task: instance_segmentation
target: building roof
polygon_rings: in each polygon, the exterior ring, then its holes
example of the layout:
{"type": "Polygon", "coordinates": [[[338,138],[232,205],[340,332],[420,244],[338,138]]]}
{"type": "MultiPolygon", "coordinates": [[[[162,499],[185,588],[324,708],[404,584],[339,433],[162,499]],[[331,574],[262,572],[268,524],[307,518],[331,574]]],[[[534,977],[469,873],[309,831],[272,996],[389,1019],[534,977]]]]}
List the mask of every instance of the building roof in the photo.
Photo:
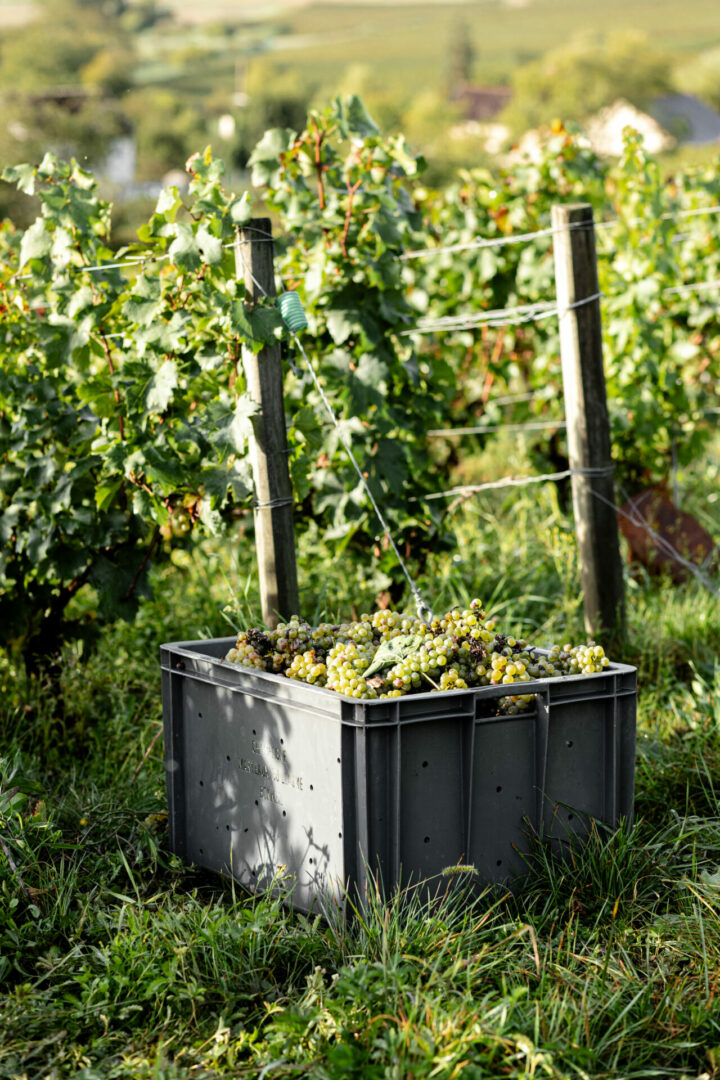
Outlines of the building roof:
{"type": "Polygon", "coordinates": [[[720,113],[695,97],[690,95],[677,93],[655,99],[650,109],[651,114],[661,125],[675,136],[680,143],[702,145],[720,141],[720,113]]]}
{"type": "Polygon", "coordinates": [[[469,85],[460,88],[453,96],[454,101],[462,106],[465,119],[482,122],[495,118],[507,105],[512,95],[511,87],[502,86],[486,87],[469,85]]]}

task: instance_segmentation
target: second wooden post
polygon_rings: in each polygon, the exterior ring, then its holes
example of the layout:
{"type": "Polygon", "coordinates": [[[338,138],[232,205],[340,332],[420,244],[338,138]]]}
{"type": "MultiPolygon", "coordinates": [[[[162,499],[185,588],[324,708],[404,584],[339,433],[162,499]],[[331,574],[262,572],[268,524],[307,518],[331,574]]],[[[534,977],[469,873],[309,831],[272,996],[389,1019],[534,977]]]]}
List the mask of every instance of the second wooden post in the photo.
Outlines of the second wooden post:
{"type": "Polygon", "coordinates": [[[552,224],[554,231],[555,272],[569,459],[572,476],[573,507],[579,554],[587,633],[611,647],[619,644],[625,636],[625,610],[624,587],[615,504],[609,423],[603,362],[602,337],[593,217],[592,206],[557,204],[552,207],[552,224]]]}
{"type": "MultiPolygon", "coordinates": [[[[263,621],[271,628],[294,613],[299,613],[299,602],[293,516],[293,495],[289,468],[280,343],[265,347],[257,354],[247,347],[243,351],[243,364],[248,394],[260,406],[253,418],[253,436],[250,449],[255,489],[254,521],[263,621]]],[[[275,296],[274,271],[274,249],[270,219],[252,219],[247,227],[239,229],[235,247],[236,275],[244,280],[247,297],[252,305],[265,296],[275,296]]]]}

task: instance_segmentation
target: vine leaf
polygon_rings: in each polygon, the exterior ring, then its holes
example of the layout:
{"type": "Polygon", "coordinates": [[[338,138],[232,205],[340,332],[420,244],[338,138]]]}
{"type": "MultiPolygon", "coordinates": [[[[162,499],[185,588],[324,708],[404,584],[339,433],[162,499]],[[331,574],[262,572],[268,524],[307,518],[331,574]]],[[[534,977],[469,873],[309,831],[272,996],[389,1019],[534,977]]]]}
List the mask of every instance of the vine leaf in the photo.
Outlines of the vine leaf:
{"type": "Polygon", "coordinates": [[[423,643],[424,639],[421,635],[399,635],[381,643],[370,666],[364,672],[365,679],[373,675],[385,668],[390,667],[410,656],[420,648],[423,643]]]}
{"type": "Polygon", "coordinates": [[[183,223],[179,223],[175,225],[176,237],[169,249],[169,254],[171,261],[181,268],[190,270],[198,267],[201,261],[198,240],[190,225],[183,223]]]}
{"type": "Polygon", "coordinates": [[[202,226],[198,229],[196,238],[198,246],[202,254],[204,261],[210,265],[217,265],[222,262],[223,248],[221,239],[213,235],[208,228],[202,226]]]}
{"type": "Polygon", "coordinates": [[[252,419],[260,407],[246,394],[240,394],[233,409],[219,402],[211,411],[211,417],[214,422],[210,438],[211,443],[218,448],[227,452],[243,454],[246,450],[249,439],[253,432],[252,419]]]}
{"type": "Polygon", "coordinates": [[[280,156],[293,146],[295,139],[295,132],[289,129],[277,128],[265,132],[249,158],[248,163],[252,168],[252,185],[257,186],[276,186],[280,180],[282,171],[280,156]]]}
{"type": "Polygon", "coordinates": [[[165,411],[173,395],[173,391],[178,385],[177,364],[172,359],[168,359],[163,362],[158,370],[149,382],[145,397],[145,403],[148,412],[161,414],[165,411]]]}
{"type": "Polygon", "coordinates": [[[239,198],[233,199],[229,207],[229,216],[234,225],[242,225],[247,223],[252,217],[252,209],[249,194],[246,190],[239,198]]]}
{"type": "Polygon", "coordinates": [[[256,307],[248,313],[248,320],[253,340],[261,346],[271,344],[277,341],[277,332],[282,330],[284,326],[279,310],[275,307],[256,307]]]}
{"type": "Polygon", "coordinates": [[[31,260],[41,258],[49,254],[52,247],[52,237],[46,228],[46,221],[42,218],[38,218],[24,233],[20,247],[20,255],[19,268],[21,269],[31,260]]]}
{"type": "Polygon", "coordinates": [[[362,139],[379,135],[379,128],[370,116],[364,104],[358,95],[350,95],[344,103],[341,97],[337,98],[335,104],[338,117],[338,126],[341,133],[346,137],[354,135],[358,136],[362,139]]]}
{"type": "Polygon", "coordinates": [[[242,500],[247,497],[252,489],[252,482],[250,466],[247,459],[235,460],[230,466],[215,466],[203,470],[200,475],[200,482],[205,492],[219,500],[224,499],[230,489],[234,499],[242,500]]]}
{"type": "Polygon", "coordinates": [[[357,312],[340,309],[333,309],[328,312],[327,319],[327,327],[331,337],[334,342],[339,345],[344,343],[349,339],[356,327],[356,322],[357,312]]]}
{"type": "Polygon", "coordinates": [[[35,169],[33,165],[29,164],[19,164],[21,165],[6,167],[2,173],[1,178],[6,182],[15,184],[19,190],[26,194],[31,195],[35,194],[35,169]]]}
{"type": "Polygon", "coordinates": [[[123,482],[122,477],[102,482],[95,490],[95,503],[98,510],[102,512],[108,509],[112,504],[123,482]]]}

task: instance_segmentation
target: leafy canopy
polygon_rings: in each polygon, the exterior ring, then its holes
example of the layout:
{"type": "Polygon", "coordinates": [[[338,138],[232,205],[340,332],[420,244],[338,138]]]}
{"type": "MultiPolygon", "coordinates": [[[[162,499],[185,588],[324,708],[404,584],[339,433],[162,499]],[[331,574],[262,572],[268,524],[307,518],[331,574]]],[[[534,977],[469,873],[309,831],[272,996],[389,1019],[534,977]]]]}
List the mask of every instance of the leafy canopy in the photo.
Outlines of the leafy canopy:
{"type": "MultiPolygon", "coordinates": [[[[417,322],[554,299],[552,237],[480,249],[471,242],[544,229],[555,201],[588,201],[613,218],[598,234],[608,391],[618,477],[629,488],[666,477],[672,460],[690,461],[713,430],[704,416],[716,405],[720,328],[707,292],[669,293],[680,282],[710,281],[720,276],[717,216],[685,214],[720,202],[718,170],[680,175],[669,185],[631,132],[621,162],[609,169],[560,124],[537,162],[526,161],[496,177],[475,169],[442,194],[421,187],[422,163],[400,137],[384,138],[358,97],[349,97],[311,114],[302,132],[275,128],[264,135],[251,157],[252,178],[280,225],[277,265],[286,286],[298,289],[310,320],[303,341],[344,435],[406,558],[418,568],[429,552],[453,543],[451,527],[431,495],[452,485],[469,445],[428,435],[436,428],[542,419],[558,426],[537,450],[539,460],[563,461],[562,386],[556,320],[488,329],[416,334],[417,322]],[[492,402],[508,390],[521,400],[506,410],[492,402]],[[437,255],[403,260],[409,249],[438,247],[437,255]]],[[[31,660],[87,628],[71,624],[68,605],[84,586],[95,586],[100,617],[132,616],[152,559],[164,556],[172,543],[189,543],[195,528],[217,531],[249,506],[252,484],[248,445],[256,405],[245,390],[242,354],[281,339],[288,361],[284,386],[297,526],[316,528],[337,552],[353,549],[376,587],[403,592],[399,569],[303,360],[289,340],[274,301],[250,304],[236,275],[233,244],[237,228],[250,220],[251,194],[233,195],[223,187],[223,165],[207,150],[189,160],[190,186],[185,199],[172,187],[163,191],[136,244],[119,252],[112,250],[110,209],[89,173],[48,153],[40,164],[7,168],[3,178],[40,200],[41,214],[23,233],[7,224],[0,229],[0,439],[0,640],[20,647],[31,660]]],[[[470,453],[489,437],[472,437],[470,453]]]]}
{"type": "MultiPolygon", "coordinates": [[[[186,536],[194,524],[216,532],[239,505],[248,505],[251,483],[248,444],[255,407],[245,390],[241,355],[283,337],[282,321],[274,303],[248,304],[231,249],[237,228],[250,220],[250,198],[225,192],[222,164],[207,151],[189,160],[190,188],[184,203],[175,187],[164,190],[149,221],[139,230],[139,244],[118,253],[110,249],[110,206],[99,197],[92,175],[48,153],[40,165],[7,168],[3,178],[40,200],[41,214],[23,234],[7,226],[2,230],[4,314],[0,394],[4,455],[1,467],[0,524],[1,538],[0,635],[33,656],[81,629],[67,624],[66,606],[84,584],[96,586],[100,616],[131,615],[146,584],[149,562],[172,537],[186,536]]],[[[312,117],[305,133],[270,132],[255,151],[255,181],[268,184],[267,201],[296,235],[283,260],[285,272],[307,278],[304,291],[314,313],[312,348],[331,398],[373,490],[392,521],[417,532],[421,518],[406,514],[408,500],[432,484],[425,432],[439,394],[413,362],[413,349],[397,332],[411,321],[397,257],[419,218],[403,185],[419,166],[400,139],[384,141],[360,101],[351,97],[312,117]]],[[[288,377],[290,460],[300,519],[307,517],[365,553],[377,530],[360,487],[343,460],[336,433],[304,376],[288,377]]]]}

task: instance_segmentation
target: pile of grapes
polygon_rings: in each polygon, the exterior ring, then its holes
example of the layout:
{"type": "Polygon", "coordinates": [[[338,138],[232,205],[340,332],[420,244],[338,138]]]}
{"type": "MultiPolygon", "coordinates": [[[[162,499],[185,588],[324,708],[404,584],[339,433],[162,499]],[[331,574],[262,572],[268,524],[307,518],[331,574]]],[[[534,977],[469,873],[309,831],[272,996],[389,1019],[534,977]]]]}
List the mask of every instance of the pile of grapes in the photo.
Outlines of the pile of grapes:
{"type": "MultiPolygon", "coordinates": [[[[497,633],[495,619],[487,619],[480,601],[474,599],[466,610],[455,609],[429,622],[384,610],[362,615],[358,621],[335,624],[323,623],[314,628],[296,616],[272,630],[249,629],[240,633],[235,646],[227,653],[226,661],[249,668],[283,675],[354,698],[371,700],[412,694],[501,684],[518,686],[533,679],[598,672],[610,664],[602,647],[592,643],[586,646],[555,645],[541,652],[524,641],[497,633]]],[[[534,696],[518,693],[500,700],[502,712],[521,712],[534,696]]]]}

